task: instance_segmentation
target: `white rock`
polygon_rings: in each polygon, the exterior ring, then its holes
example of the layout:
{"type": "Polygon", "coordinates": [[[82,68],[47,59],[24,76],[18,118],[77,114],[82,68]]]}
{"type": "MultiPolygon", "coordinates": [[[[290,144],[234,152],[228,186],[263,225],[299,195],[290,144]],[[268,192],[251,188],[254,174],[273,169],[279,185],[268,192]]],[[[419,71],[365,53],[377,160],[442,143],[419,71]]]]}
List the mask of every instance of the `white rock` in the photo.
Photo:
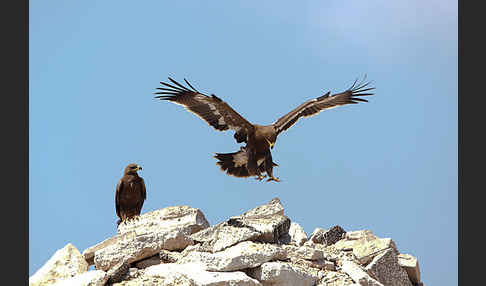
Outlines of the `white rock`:
{"type": "Polygon", "coordinates": [[[70,278],[60,280],[52,285],[55,286],[104,286],[108,278],[105,271],[97,270],[93,271],[88,271],[70,278]]]}
{"type": "Polygon", "coordinates": [[[420,281],[420,272],[418,260],[413,256],[408,254],[399,254],[398,257],[398,261],[399,265],[405,269],[411,282],[418,284],[420,281]]]}
{"type": "Polygon", "coordinates": [[[263,286],[269,286],[273,285],[284,286],[308,286],[315,285],[318,279],[317,277],[310,275],[303,271],[299,268],[294,266],[290,263],[277,261],[278,262],[267,262],[256,268],[251,269],[247,270],[248,275],[256,279],[261,282],[263,286]]]}
{"type": "Polygon", "coordinates": [[[203,242],[203,246],[207,249],[212,252],[217,252],[223,250],[240,242],[250,240],[254,240],[259,237],[261,233],[255,230],[245,227],[235,227],[229,225],[225,222],[217,225],[200,231],[190,236],[195,241],[203,242]]]}
{"type": "Polygon", "coordinates": [[[286,253],[284,249],[279,246],[270,244],[264,244],[247,241],[246,242],[242,242],[223,251],[215,253],[194,251],[186,253],[184,257],[177,261],[180,263],[197,263],[202,265],[203,269],[210,271],[232,271],[255,267],[271,260],[286,258],[286,253]]]}
{"type": "Polygon", "coordinates": [[[345,235],[345,239],[349,240],[353,240],[364,239],[367,241],[369,241],[377,239],[377,237],[369,230],[360,230],[358,231],[351,231],[346,233],[345,235]]]}
{"type": "Polygon", "coordinates": [[[353,253],[358,260],[359,260],[360,264],[367,264],[377,255],[387,249],[392,249],[398,254],[397,248],[394,242],[391,238],[381,238],[383,239],[378,239],[367,241],[364,239],[355,240],[355,244],[353,246],[353,253]]]}
{"type": "Polygon", "coordinates": [[[407,273],[398,263],[398,259],[396,254],[393,249],[388,249],[382,253],[375,256],[373,260],[367,265],[365,269],[378,281],[385,285],[408,286],[413,286],[409,279],[407,273]]]}
{"type": "Polygon", "coordinates": [[[185,230],[188,235],[192,234],[210,226],[203,213],[198,209],[187,206],[172,206],[162,209],[156,210],[140,215],[135,219],[120,223],[118,227],[118,233],[121,234],[134,230],[138,234],[156,231],[161,228],[164,229],[168,228],[170,229],[181,228],[185,230]]]}
{"type": "Polygon", "coordinates": [[[287,253],[287,257],[290,258],[294,257],[296,258],[300,258],[308,260],[314,260],[323,259],[324,255],[323,251],[318,249],[307,246],[301,246],[299,247],[291,245],[282,245],[282,247],[287,253]]]}
{"type": "MultiPolygon", "coordinates": [[[[247,276],[244,272],[237,271],[235,272],[210,272],[205,270],[198,264],[178,264],[170,263],[168,264],[162,264],[153,266],[146,268],[145,273],[146,276],[161,277],[159,278],[174,280],[172,277],[182,276],[187,278],[197,286],[231,286],[235,285],[248,286],[254,286],[261,285],[260,282],[247,276]]],[[[166,283],[161,285],[167,285],[166,283]]]]}
{"type": "Polygon", "coordinates": [[[77,248],[70,243],[69,243],[64,247],[56,251],[52,257],[33,275],[29,279],[29,286],[48,285],[55,283],[59,279],[70,278],[87,271],[89,266],[77,248]]]}
{"type": "Polygon", "coordinates": [[[290,242],[298,246],[302,246],[307,240],[308,239],[304,229],[298,224],[294,222],[291,222],[290,227],[288,232],[291,240],[290,242]]]}
{"type": "Polygon", "coordinates": [[[83,251],[83,255],[85,259],[88,263],[90,265],[94,264],[94,258],[95,252],[101,249],[117,243],[118,241],[129,240],[134,239],[136,235],[136,231],[131,231],[111,237],[95,245],[90,247],[83,251]]]}
{"type": "Polygon", "coordinates": [[[245,227],[250,229],[255,230],[261,234],[255,239],[261,241],[271,243],[277,243],[280,237],[285,234],[288,234],[291,222],[289,218],[285,216],[279,215],[275,215],[270,217],[250,218],[242,217],[233,217],[229,220],[227,222],[228,225],[239,227],[245,227]]]}
{"type": "Polygon", "coordinates": [[[363,286],[384,286],[383,284],[377,281],[368,275],[368,273],[364,270],[357,264],[353,262],[348,260],[344,260],[342,263],[342,271],[343,271],[347,274],[357,283],[363,286]]]}
{"type": "Polygon", "coordinates": [[[129,263],[135,262],[154,255],[163,249],[170,250],[181,250],[193,243],[192,239],[185,233],[184,229],[178,228],[174,229],[159,229],[153,232],[138,235],[132,239],[118,241],[117,243],[96,251],[94,260],[96,268],[97,269],[106,271],[121,261],[125,261],[129,263]]]}
{"type": "Polygon", "coordinates": [[[274,198],[266,204],[259,206],[244,213],[244,214],[240,216],[246,218],[251,218],[255,219],[269,217],[276,215],[280,215],[280,216],[284,215],[284,209],[279,199],[278,198],[274,198]]]}

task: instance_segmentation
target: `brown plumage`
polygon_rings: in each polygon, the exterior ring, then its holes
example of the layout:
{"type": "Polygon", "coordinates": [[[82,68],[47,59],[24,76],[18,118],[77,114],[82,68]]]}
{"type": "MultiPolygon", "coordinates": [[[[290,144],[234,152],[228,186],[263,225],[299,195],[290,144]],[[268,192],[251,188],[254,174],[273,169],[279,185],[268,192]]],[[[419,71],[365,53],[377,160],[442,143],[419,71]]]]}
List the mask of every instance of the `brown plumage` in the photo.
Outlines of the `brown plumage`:
{"type": "Polygon", "coordinates": [[[146,189],[144,181],[137,173],[138,170],[142,170],[142,166],[135,164],[130,164],[124,169],[124,173],[122,177],[118,182],[116,188],[115,199],[116,215],[120,218],[117,222],[117,224],[128,219],[130,219],[140,215],[143,204],[146,197],[146,189]]]}
{"type": "Polygon", "coordinates": [[[169,77],[170,83],[159,82],[165,87],[159,87],[155,94],[165,94],[155,97],[163,100],[167,100],[183,106],[188,110],[204,120],[215,129],[221,131],[230,129],[235,131],[234,137],[237,143],[245,142],[246,146],[233,153],[216,153],[215,158],[219,160],[217,163],[224,172],[237,177],[246,177],[255,176],[260,180],[264,178],[262,174],[266,172],[269,177],[267,181],[280,181],[273,176],[273,167],[278,165],[273,162],[270,150],[274,145],[279,134],[292,126],[299,118],[313,116],[324,110],[347,104],[354,104],[368,101],[359,96],[368,96],[374,93],[366,93],[375,87],[367,87],[371,82],[365,83],[366,75],[361,82],[357,84],[357,80],[344,92],[332,95],[328,92],[322,96],[307,101],[280,118],[272,124],[264,126],[250,123],[233,109],[225,102],[213,94],[208,96],[195,89],[185,78],[184,80],[188,86],[187,88],[169,77]]]}

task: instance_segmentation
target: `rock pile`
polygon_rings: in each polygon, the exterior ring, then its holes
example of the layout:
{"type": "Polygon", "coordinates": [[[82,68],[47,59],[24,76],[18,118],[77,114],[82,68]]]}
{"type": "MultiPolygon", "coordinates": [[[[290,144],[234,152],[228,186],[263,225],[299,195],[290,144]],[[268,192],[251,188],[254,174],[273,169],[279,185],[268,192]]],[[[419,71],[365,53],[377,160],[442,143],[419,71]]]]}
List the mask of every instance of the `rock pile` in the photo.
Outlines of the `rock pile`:
{"type": "Polygon", "coordinates": [[[232,285],[251,286],[255,285],[270,286],[300,286],[377,285],[416,286],[421,285],[418,260],[410,254],[400,254],[392,238],[377,238],[370,230],[346,231],[338,225],[328,229],[317,228],[308,239],[304,229],[284,215],[284,208],[277,197],[266,204],[211,227],[200,210],[186,206],[169,207],[144,214],[136,219],[119,225],[118,234],[84,250],[82,254],[70,243],[58,251],[29,280],[29,286],[48,285],[111,285],[115,286],[148,285],[219,286],[232,285]],[[93,264],[96,270],[87,270],[93,264]]]}

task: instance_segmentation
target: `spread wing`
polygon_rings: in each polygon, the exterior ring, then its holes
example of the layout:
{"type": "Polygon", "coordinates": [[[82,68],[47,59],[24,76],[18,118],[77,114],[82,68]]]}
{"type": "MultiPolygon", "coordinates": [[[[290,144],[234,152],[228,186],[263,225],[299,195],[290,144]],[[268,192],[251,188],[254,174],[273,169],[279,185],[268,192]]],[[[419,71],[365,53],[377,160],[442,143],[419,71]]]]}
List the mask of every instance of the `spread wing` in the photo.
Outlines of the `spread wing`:
{"type": "Polygon", "coordinates": [[[123,187],[123,181],[120,179],[117,184],[116,188],[115,197],[115,201],[116,213],[118,217],[122,217],[120,215],[120,204],[119,199],[120,193],[123,187]]]}
{"type": "Polygon", "coordinates": [[[205,95],[198,91],[185,79],[184,80],[190,88],[184,86],[169,77],[172,84],[160,82],[164,87],[156,88],[161,91],[154,93],[156,94],[167,94],[164,96],[155,96],[162,100],[167,100],[183,106],[189,111],[193,113],[205,121],[215,129],[221,131],[231,129],[236,131],[235,136],[234,136],[238,143],[246,141],[248,134],[253,131],[253,125],[229,106],[227,103],[214,95],[209,96],[205,95]]]}
{"type": "Polygon", "coordinates": [[[299,118],[312,116],[317,114],[324,110],[334,108],[338,106],[349,104],[355,104],[359,102],[367,102],[367,100],[359,97],[362,96],[366,96],[373,95],[373,93],[365,93],[376,88],[372,87],[367,87],[371,82],[364,83],[366,75],[358,85],[356,79],[352,86],[342,93],[334,94],[330,96],[330,91],[320,97],[309,100],[302,104],[273,123],[275,129],[278,135],[281,132],[286,130],[296,123],[299,118]]]}

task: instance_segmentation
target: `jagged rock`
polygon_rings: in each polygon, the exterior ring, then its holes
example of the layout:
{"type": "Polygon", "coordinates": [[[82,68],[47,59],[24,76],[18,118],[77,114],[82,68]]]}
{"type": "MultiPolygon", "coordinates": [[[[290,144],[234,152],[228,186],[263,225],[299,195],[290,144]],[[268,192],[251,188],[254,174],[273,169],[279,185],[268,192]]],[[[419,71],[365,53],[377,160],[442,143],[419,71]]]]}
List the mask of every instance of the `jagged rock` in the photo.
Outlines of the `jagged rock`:
{"type": "Polygon", "coordinates": [[[83,255],[85,259],[88,263],[89,265],[93,265],[94,264],[94,260],[95,252],[101,249],[117,243],[118,241],[134,239],[136,235],[135,231],[131,231],[123,234],[120,234],[113,237],[111,237],[95,245],[90,247],[83,251],[83,255]]]}
{"type": "Polygon", "coordinates": [[[261,236],[261,233],[255,230],[245,227],[237,227],[229,225],[225,222],[200,231],[190,236],[194,241],[203,242],[203,247],[214,253],[223,250],[240,242],[250,240],[254,240],[261,236]]]}
{"type": "Polygon", "coordinates": [[[363,240],[369,241],[377,239],[377,237],[369,230],[361,230],[357,231],[354,231],[346,232],[345,237],[346,240],[352,240],[365,239],[363,240]]]}
{"type": "Polygon", "coordinates": [[[288,233],[290,226],[290,219],[284,215],[284,210],[278,198],[271,199],[271,201],[264,205],[257,207],[246,212],[240,216],[231,217],[225,224],[236,227],[244,227],[258,232],[261,234],[255,239],[264,242],[277,243],[280,237],[288,233]]]}
{"type": "Polygon", "coordinates": [[[156,231],[160,228],[164,229],[168,228],[170,229],[181,228],[185,230],[188,235],[192,234],[210,226],[203,213],[198,209],[187,206],[173,206],[153,211],[141,215],[134,219],[123,222],[118,225],[118,233],[121,234],[129,232],[133,230],[138,234],[144,234],[144,233],[156,231]]]}
{"type": "Polygon", "coordinates": [[[357,264],[349,260],[344,260],[342,263],[342,271],[343,271],[351,277],[354,281],[360,285],[367,286],[384,286],[383,284],[369,276],[368,273],[364,270],[357,264]]]}
{"type": "MultiPolygon", "coordinates": [[[[162,263],[174,263],[178,261],[182,256],[181,253],[173,251],[163,250],[162,249],[159,253],[159,259],[160,259],[162,263]]],[[[187,249],[192,246],[192,245],[185,248],[187,249]]]]}
{"type": "Polygon", "coordinates": [[[248,211],[241,215],[241,217],[248,218],[253,218],[253,219],[269,217],[276,215],[284,215],[284,209],[279,199],[278,198],[274,198],[266,204],[259,206],[248,211]]]}
{"type": "MultiPolygon", "coordinates": [[[[166,280],[173,280],[186,278],[191,284],[183,284],[183,285],[206,286],[228,286],[232,285],[253,286],[262,285],[260,282],[247,276],[244,272],[239,271],[233,272],[210,272],[205,270],[198,264],[177,264],[172,263],[168,264],[162,264],[149,267],[145,271],[146,276],[160,277],[166,280]]],[[[180,284],[167,284],[166,281],[163,285],[182,285],[180,284]]]]}
{"type": "Polygon", "coordinates": [[[147,268],[148,267],[162,263],[163,263],[163,261],[160,256],[161,251],[160,253],[155,255],[139,261],[137,262],[135,262],[135,267],[139,269],[147,268]]]}
{"type": "Polygon", "coordinates": [[[183,250],[187,245],[193,244],[193,240],[188,236],[182,228],[176,228],[174,229],[158,229],[148,233],[138,235],[134,238],[129,240],[121,240],[114,244],[96,251],[94,260],[96,269],[98,269],[106,271],[121,261],[125,261],[129,263],[135,262],[154,255],[158,253],[163,249],[170,250],[183,250]]]}
{"type": "Polygon", "coordinates": [[[332,245],[342,239],[346,232],[345,232],[343,228],[337,225],[331,228],[332,229],[327,230],[320,228],[316,228],[312,234],[309,240],[317,244],[322,244],[326,246],[332,245]]]}
{"type": "Polygon", "coordinates": [[[367,230],[360,230],[358,231],[354,231],[348,232],[344,235],[344,239],[342,239],[333,244],[333,247],[338,250],[346,251],[351,250],[353,249],[355,245],[362,244],[368,241],[372,241],[378,239],[371,231],[367,230]]]}
{"type": "Polygon", "coordinates": [[[409,279],[406,270],[401,267],[398,263],[397,253],[393,249],[389,249],[384,252],[376,256],[365,269],[378,281],[385,285],[408,286],[413,286],[409,279]]]}
{"type": "Polygon", "coordinates": [[[256,240],[264,242],[273,243],[277,243],[279,239],[282,235],[287,234],[291,223],[289,218],[285,216],[276,215],[271,217],[265,218],[244,218],[234,217],[227,221],[227,224],[232,226],[239,227],[245,227],[256,231],[260,233],[256,240]]]}
{"type": "Polygon", "coordinates": [[[325,275],[319,282],[316,286],[346,286],[357,285],[359,286],[359,284],[355,284],[354,282],[347,274],[339,272],[331,271],[329,271],[325,273],[325,275]]]}
{"type": "Polygon", "coordinates": [[[282,248],[286,251],[287,255],[288,258],[292,258],[292,257],[305,259],[308,260],[315,260],[322,259],[324,258],[324,254],[322,250],[317,249],[307,246],[302,246],[298,247],[291,245],[282,245],[282,248]]]}
{"type": "Polygon", "coordinates": [[[393,249],[397,254],[399,253],[396,246],[394,242],[391,238],[384,238],[382,239],[377,239],[369,241],[364,240],[357,240],[353,247],[353,253],[358,260],[362,265],[368,264],[374,257],[385,250],[389,249],[393,249]]]}
{"type": "Polygon", "coordinates": [[[106,274],[108,282],[112,283],[116,283],[122,281],[126,274],[129,270],[130,266],[130,264],[125,261],[120,261],[120,262],[110,269],[106,274]]]}
{"type": "Polygon", "coordinates": [[[323,270],[335,271],[336,269],[335,265],[333,262],[322,259],[314,260],[307,260],[300,258],[291,258],[290,260],[293,264],[308,268],[310,267],[318,269],[323,270]]]}
{"type": "Polygon", "coordinates": [[[291,222],[288,233],[291,239],[290,238],[290,243],[294,244],[298,246],[302,246],[307,240],[308,239],[304,229],[298,224],[294,222],[291,222]]]}
{"type": "Polygon", "coordinates": [[[246,271],[249,276],[256,279],[261,282],[263,286],[269,286],[273,285],[284,286],[308,286],[315,285],[318,279],[317,277],[310,275],[289,263],[285,262],[281,262],[267,262],[258,267],[251,269],[246,271]]]}
{"type": "Polygon", "coordinates": [[[232,271],[255,267],[274,259],[285,259],[287,254],[284,249],[276,245],[251,242],[249,241],[245,241],[220,252],[215,253],[194,251],[186,253],[184,257],[179,260],[178,263],[198,263],[202,265],[203,269],[210,271],[232,271]]]}
{"type": "Polygon", "coordinates": [[[106,283],[108,278],[105,271],[98,270],[88,271],[70,278],[62,279],[58,280],[53,286],[102,286],[106,283]]]}
{"type": "Polygon", "coordinates": [[[77,248],[70,243],[69,243],[64,247],[56,251],[52,257],[33,275],[29,279],[29,286],[48,285],[55,283],[57,280],[61,279],[70,278],[87,271],[89,266],[77,248]]]}
{"type": "Polygon", "coordinates": [[[411,255],[407,254],[399,254],[398,257],[398,261],[399,265],[405,269],[411,282],[416,284],[420,283],[420,271],[418,261],[416,258],[411,255]]]}

